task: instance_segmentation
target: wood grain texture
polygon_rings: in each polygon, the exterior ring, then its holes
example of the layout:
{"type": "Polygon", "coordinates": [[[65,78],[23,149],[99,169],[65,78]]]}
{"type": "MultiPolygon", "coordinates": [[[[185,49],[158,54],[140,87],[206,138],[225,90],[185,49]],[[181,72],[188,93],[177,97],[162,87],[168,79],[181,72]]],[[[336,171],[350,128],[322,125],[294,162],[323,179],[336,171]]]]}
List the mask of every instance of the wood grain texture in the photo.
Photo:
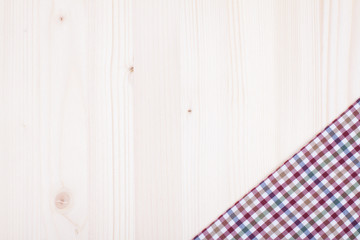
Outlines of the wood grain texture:
{"type": "Polygon", "coordinates": [[[165,240],[190,239],[280,165],[348,106],[360,96],[360,0],[292,0],[251,1],[247,0],[147,0],[95,0],[91,1],[75,0],[0,0],[0,207],[0,239],[78,239],[165,240]]]}
{"type": "Polygon", "coordinates": [[[133,64],[132,47],[131,6],[129,1],[37,1],[17,0],[15,1],[2,1],[1,40],[1,137],[0,166],[2,177],[1,185],[2,193],[1,202],[2,208],[0,237],[5,239],[134,239],[134,207],[133,166],[132,73],[131,68],[133,64]]]}

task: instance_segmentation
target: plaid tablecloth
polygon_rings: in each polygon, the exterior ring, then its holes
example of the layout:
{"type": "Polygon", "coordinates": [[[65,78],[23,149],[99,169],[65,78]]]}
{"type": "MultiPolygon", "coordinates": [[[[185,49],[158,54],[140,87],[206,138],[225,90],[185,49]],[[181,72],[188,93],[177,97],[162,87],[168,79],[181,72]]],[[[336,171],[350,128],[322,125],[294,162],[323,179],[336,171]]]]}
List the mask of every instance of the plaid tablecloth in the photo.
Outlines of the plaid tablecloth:
{"type": "Polygon", "coordinates": [[[360,98],[296,154],[262,182],[193,239],[199,240],[204,239],[256,239],[260,240],[277,239],[360,239],[360,98]]]}

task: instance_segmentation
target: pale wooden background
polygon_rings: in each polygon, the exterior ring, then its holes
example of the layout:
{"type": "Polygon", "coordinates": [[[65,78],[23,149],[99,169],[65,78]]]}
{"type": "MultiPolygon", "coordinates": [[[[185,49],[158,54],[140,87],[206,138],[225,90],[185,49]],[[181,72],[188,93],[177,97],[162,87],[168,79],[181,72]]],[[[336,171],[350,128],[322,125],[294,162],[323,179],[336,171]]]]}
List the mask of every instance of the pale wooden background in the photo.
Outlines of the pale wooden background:
{"type": "Polygon", "coordinates": [[[323,1],[309,0],[78,0],[0,0],[0,238],[7,240],[67,240],[72,239],[171,240],[190,239],[274,170],[360,96],[360,0],[323,1]],[[55,207],[55,196],[66,191],[71,198],[62,211],[55,207]]]}

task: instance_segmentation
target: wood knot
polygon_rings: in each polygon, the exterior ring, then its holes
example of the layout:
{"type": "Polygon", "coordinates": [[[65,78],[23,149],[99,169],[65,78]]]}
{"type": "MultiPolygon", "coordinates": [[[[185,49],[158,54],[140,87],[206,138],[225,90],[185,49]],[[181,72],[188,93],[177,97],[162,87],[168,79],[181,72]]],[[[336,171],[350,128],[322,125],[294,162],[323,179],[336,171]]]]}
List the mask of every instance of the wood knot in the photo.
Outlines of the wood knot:
{"type": "Polygon", "coordinates": [[[69,193],[65,192],[61,192],[57,194],[55,198],[55,204],[56,208],[58,208],[60,210],[64,209],[70,205],[70,199],[71,201],[69,193]]]}
{"type": "Polygon", "coordinates": [[[64,18],[65,17],[61,16],[59,18],[60,22],[63,22],[64,18]]]}
{"type": "Polygon", "coordinates": [[[131,73],[134,72],[134,67],[132,65],[129,69],[130,74],[131,73]]]}
{"type": "Polygon", "coordinates": [[[190,109],[188,109],[188,113],[191,113],[193,111],[190,109]]]}

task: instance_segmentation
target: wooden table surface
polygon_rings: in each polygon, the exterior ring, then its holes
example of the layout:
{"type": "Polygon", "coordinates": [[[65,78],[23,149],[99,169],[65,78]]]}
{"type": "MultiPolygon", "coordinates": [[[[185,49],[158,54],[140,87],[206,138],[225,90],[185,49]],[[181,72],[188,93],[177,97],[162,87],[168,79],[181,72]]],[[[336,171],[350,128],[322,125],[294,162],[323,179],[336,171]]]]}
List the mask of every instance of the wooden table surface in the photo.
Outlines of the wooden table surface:
{"type": "Polygon", "coordinates": [[[72,239],[111,240],[181,240],[193,237],[306,143],[360,96],[360,0],[273,0],[269,1],[235,0],[0,0],[0,238],[6,240],[68,240],[72,239]]]}

